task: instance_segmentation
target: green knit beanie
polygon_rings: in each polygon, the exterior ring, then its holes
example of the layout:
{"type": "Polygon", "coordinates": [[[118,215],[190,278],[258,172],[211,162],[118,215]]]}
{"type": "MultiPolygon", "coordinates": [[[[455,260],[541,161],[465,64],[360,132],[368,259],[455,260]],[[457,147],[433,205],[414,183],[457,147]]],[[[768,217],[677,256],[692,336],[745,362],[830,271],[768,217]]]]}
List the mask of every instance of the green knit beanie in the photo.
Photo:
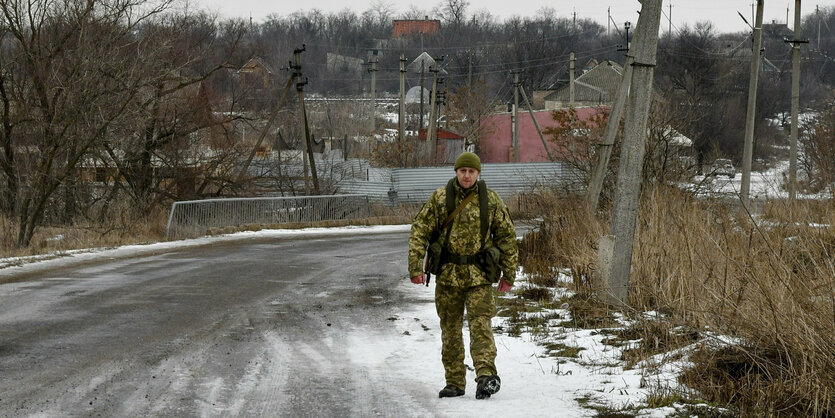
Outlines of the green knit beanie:
{"type": "Polygon", "coordinates": [[[481,162],[479,157],[475,154],[471,152],[462,152],[456,160],[454,167],[454,170],[458,171],[457,170],[462,167],[466,167],[473,168],[480,172],[481,172],[481,162]]]}

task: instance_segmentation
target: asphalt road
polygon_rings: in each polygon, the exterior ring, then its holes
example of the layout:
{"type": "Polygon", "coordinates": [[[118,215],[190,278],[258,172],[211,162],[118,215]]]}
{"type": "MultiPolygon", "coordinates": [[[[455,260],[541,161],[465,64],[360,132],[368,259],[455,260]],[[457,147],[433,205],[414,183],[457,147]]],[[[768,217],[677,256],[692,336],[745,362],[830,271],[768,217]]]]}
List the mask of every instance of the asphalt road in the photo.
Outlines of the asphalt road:
{"type": "Polygon", "coordinates": [[[397,336],[387,318],[406,304],[428,302],[409,299],[409,292],[403,292],[408,232],[375,235],[238,241],[43,272],[14,283],[0,284],[0,416],[393,416],[434,414],[426,400],[408,395],[408,376],[374,372],[378,367],[365,366],[356,358],[366,354],[346,352],[350,339],[362,334],[377,339],[397,336]]]}

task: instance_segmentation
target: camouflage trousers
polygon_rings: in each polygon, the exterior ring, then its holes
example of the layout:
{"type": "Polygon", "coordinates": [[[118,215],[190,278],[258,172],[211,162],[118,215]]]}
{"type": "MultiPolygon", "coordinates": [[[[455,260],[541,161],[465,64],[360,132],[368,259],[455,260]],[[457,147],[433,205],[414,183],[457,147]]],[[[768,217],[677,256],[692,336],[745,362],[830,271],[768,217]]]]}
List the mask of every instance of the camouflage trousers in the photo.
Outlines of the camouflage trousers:
{"type": "Polygon", "coordinates": [[[442,360],[445,370],[446,384],[452,384],[464,390],[466,369],[464,364],[465,350],[463,339],[463,323],[465,308],[470,332],[470,353],[477,376],[497,374],[495,364],[496,348],[492,331],[491,319],[497,313],[491,285],[483,285],[466,288],[438,285],[435,292],[436,309],[440,319],[442,346],[442,360]]]}

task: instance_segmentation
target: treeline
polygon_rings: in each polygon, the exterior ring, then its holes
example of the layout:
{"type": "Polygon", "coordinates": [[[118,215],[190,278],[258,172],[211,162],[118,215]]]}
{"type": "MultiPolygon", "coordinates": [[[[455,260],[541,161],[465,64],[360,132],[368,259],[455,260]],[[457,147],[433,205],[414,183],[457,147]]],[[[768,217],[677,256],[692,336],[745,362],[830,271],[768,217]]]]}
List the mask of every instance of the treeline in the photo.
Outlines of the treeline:
{"type": "MultiPolygon", "coordinates": [[[[461,114],[481,114],[512,99],[510,70],[523,70],[521,81],[526,91],[554,89],[568,82],[569,53],[576,52],[578,74],[590,59],[624,61],[625,29],[585,19],[565,19],[566,11],[544,8],[531,17],[516,17],[502,21],[484,11],[471,12],[465,0],[447,0],[432,10],[411,9],[398,16],[382,1],[363,13],[314,11],[271,17],[262,23],[218,19],[207,14],[176,8],[173,0],[43,0],[28,2],[0,0],[0,185],[0,214],[17,225],[16,246],[28,246],[38,224],[68,225],[80,219],[94,223],[124,209],[142,217],[176,199],[249,193],[252,189],[240,163],[253,155],[252,139],[260,133],[290,75],[289,66],[295,49],[305,45],[301,66],[307,94],[360,96],[371,87],[366,65],[373,54],[378,58],[377,87],[380,94],[397,92],[400,54],[413,61],[423,50],[443,60],[451,114],[465,103],[477,110],[457,110],[461,114]],[[392,38],[392,19],[440,19],[440,30],[433,35],[392,38]],[[255,57],[267,67],[260,80],[246,80],[238,70],[255,57]]],[[[695,140],[701,157],[716,153],[740,155],[750,54],[750,34],[721,34],[706,24],[679,28],[660,39],[656,84],[661,107],[678,130],[695,140]]],[[[835,75],[835,40],[829,28],[835,26],[835,14],[832,7],[804,18],[804,37],[815,40],[803,48],[802,104],[831,98],[835,75]],[[818,43],[817,26],[824,28],[818,43]]],[[[771,63],[761,82],[759,121],[788,111],[790,70],[789,45],[774,37],[766,37],[766,55],[771,63]]],[[[270,140],[298,144],[299,118],[290,110],[279,112],[274,129],[282,129],[283,137],[271,131],[270,140]]],[[[357,111],[348,105],[327,110],[326,119],[356,126],[365,122],[348,121],[357,111]]],[[[323,130],[314,119],[312,130],[342,138],[335,125],[323,130]]],[[[780,137],[775,133],[758,141],[760,152],[780,137]]],[[[419,74],[409,72],[407,86],[418,85],[419,74]]],[[[289,93],[288,107],[298,108],[289,93]]]]}

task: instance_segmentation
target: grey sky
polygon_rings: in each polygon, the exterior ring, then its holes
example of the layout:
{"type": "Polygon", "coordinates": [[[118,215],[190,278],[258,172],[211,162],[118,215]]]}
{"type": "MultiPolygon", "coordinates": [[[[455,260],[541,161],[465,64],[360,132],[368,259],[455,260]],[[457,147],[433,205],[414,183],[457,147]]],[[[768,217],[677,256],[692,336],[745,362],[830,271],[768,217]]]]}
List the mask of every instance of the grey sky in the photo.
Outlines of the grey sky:
{"type": "MultiPolygon", "coordinates": [[[[576,11],[578,18],[590,18],[605,26],[607,21],[607,9],[611,8],[612,19],[622,27],[624,21],[636,22],[640,3],[636,0],[492,0],[470,0],[469,13],[479,9],[486,9],[502,20],[513,15],[532,17],[543,7],[554,8],[558,17],[569,17],[576,11]]],[[[270,14],[286,15],[299,10],[305,11],[316,8],[328,13],[348,8],[359,14],[381,0],[318,0],[308,3],[302,2],[254,0],[191,0],[193,5],[208,9],[226,17],[252,18],[254,22],[260,22],[270,14]],[[310,4],[300,8],[298,4],[310,4]]],[[[720,32],[735,32],[749,29],[736,12],[741,12],[751,22],[753,0],[664,0],[663,31],[668,28],[667,16],[670,12],[669,6],[672,2],[672,25],[679,26],[709,19],[720,32]]],[[[789,8],[789,21],[793,22],[795,0],[765,0],[764,19],[766,23],[776,20],[781,23],[785,22],[789,8]]],[[[418,2],[414,1],[393,1],[386,1],[395,11],[395,15],[406,11],[413,3],[422,9],[431,10],[439,1],[418,2]]],[[[803,15],[814,12],[816,6],[825,7],[835,6],[835,0],[823,0],[817,1],[803,0],[801,10],[803,15]]]]}

